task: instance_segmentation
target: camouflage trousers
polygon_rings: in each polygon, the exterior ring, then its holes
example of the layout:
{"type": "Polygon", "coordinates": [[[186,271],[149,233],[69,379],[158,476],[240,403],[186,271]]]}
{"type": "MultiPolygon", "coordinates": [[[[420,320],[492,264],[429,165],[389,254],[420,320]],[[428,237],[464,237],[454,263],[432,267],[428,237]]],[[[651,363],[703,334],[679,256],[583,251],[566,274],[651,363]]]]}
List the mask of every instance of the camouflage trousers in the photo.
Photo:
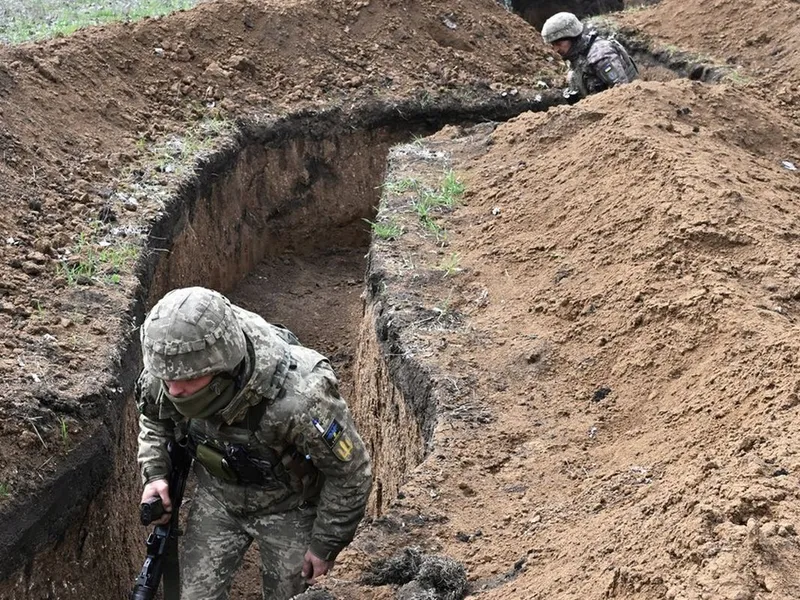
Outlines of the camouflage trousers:
{"type": "Polygon", "coordinates": [[[309,545],[313,523],[316,515],[316,506],[303,507],[281,513],[244,517],[232,514],[209,492],[198,486],[190,509],[181,558],[181,600],[227,600],[234,575],[241,565],[246,551],[254,540],[258,543],[261,558],[262,588],[264,600],[287,600],[306,588],[301,572],[304,555],[309,545]]]}

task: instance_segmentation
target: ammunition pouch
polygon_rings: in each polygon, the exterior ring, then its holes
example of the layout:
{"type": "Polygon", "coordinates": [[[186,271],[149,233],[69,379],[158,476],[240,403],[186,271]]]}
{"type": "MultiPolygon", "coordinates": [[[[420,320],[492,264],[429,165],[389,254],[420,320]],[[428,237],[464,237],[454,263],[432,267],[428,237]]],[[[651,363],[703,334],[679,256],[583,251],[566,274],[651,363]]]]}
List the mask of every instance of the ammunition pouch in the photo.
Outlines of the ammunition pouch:
{"type": "Polygon", "coordinates": [[[289,476],[283,463],[276,455],[273,460],[252,456],[244,446],[236,444],[226,445],[223,449],[207,443],[190,444],[190,448],[196,460],[205,467],[211,475],[228,483],[257,486],[270,490],[287,486],[289,482],[289,476]]]}
{"type": "Polygon", "coordinates": [[[204,466],[209,473],[215,477],[229,483],[238,483],[239,479],[236,472],[232,469],[225,455],[215,448],[206,444],[196,444],[194,455],[197,461],[204,466]]]}

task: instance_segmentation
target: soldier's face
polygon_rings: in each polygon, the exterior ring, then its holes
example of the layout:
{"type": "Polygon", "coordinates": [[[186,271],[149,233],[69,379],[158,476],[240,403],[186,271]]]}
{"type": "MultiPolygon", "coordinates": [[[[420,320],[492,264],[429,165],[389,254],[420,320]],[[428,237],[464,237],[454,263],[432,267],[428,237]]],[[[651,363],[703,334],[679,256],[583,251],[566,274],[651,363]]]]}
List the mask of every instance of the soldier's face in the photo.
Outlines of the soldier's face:
{"type": "Polygon", "coordinates": [[[561,39],[563,40],[558,40],[552,43],[552,47],[559,55],[563,57],[567,55],[572,45],[572,41],[568,39],[561,39]]]}
{"type": "Polygon", "coordinates": [[[198,378],[187,380],[163,381],[169,394],[174,397],[187,397],[199,391],[210,383],[213,378],[213,374],[209,374],[198,378]]]}

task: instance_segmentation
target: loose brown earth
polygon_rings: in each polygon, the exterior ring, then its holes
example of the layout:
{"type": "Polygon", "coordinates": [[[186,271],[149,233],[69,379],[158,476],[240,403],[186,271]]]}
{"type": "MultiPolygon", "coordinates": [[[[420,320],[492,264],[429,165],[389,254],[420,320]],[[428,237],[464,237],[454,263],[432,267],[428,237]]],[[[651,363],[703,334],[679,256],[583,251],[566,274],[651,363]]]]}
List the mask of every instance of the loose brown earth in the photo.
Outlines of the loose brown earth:
{"type": "Polygon", "coordinates": [[[212,2],[166,18],[91,30],[42,44],[3,49],[0,65],[0,113],[2,117],[2,199],[0,261],[0,326],[5,349],[1,363],[0,452],[6,460],[0,470],[0,480],[17,493],[23,493],[34,470],[45,477],[58,461],[48,460],[60,443],[60,419],[66,419],[73,446],[80,438],[86,419],[95,419],[103,407],[77,406],[75,400],[103,386],[113,386],[112,343],[129,324],[120,316],[136,283],[128,263],[121,269],[98,257],[106,241],[114,246],[141,243],[149,221],[160,214],[175,184],[181,153],[213,140],[215,132],[207,127],[187,142],[186,130],[221,117],[278,115],[337,106],[348,108],[374,100],[390,103],[406,97],[434,98],[453,90],[479,92],[529,87],[555,72],[533,30],[505,11],[462,1],[443,7],[434,2],[357,2],[332,0],[319,2],[212,2]],[[98,262],[95,278],[65,275],[64,269],[91,262],[98,262]],[[173,145],[155,157],[147,148],[173,145]],[[454,31],[443,24],[446,17],[458,23],[454,31]],[[117,270],[123,271],[118,284],[111,284],[117,270]]]}
{"type": "MultiPolygon", "coordinates": [[[[742,77],[715,87],[687,81],[639,83],[544,113],[528,113],[496,128],[448,129],[391,160],[388,178],[440,178],[442,164],[421,159],[420,146],[447,152],[468,189],[461,206],[439,219],[448,232],[445,243],[422,231],[407,209],[412,192],[387,195],[381,214],[394,215],[406,229],[397,240],[375,242],[370,268],[386,286],[369,290],[366,300],[394,311],[403,346],[434,374],[440,407],[430,455],[409,476],[399,499],[372,516],[325,585],[341,598],[391,598],[393,590],[359,585],[360,569],[371,559],[413,543],[464,562],[476,592],[488,598],[791,598],[800,596],[797,522],[798,345],[800,175],[785,164],[800,165],[800,56],[797,49],[796,1],[664,0],[659,5],[624,15],[622,20],[661,40],[742,65],[742,77]]],[[[58,277],[58,261],[107,205],[130,234],[160,210],[157,199],[143,200],[130,212],[113,193],[125,167],[145,160],[137,141],[179,131],[208,111],[281,113],[299,106],[438,92],[449,86],[531,87],[554,71],[533,31],[491,2],[374,2],[214,3],[163,20],[88,32],[39,46],[5,50],[0,63],[3,175],[2,246],[3,332],[0,480],[18,495],[38,473],[44,479],[58,463],[60,418],[68,419],[70,441],[91,430],[100,407],[76,407],[68,402],[112,377],[111,355],[135,280],[124,273],[119,285],[74,286],[58,277]],[[445,14],[458,28],[442,27],[445,14]]],[[[348,376],[356,331],[303,331],[304,315],[329,312],[347,320],[353,305],[325,306],[355,293],[351,252],[342,250],[342,262],[289,256],[267,263],[235,292],[236,299],[289,326],[333,357],[348,376]],[[274,296],[259,296],[258,277],[281,279],[274,296]],[[291,272],[304,273],[299,283],[283,281],[291,272]]],[[[237,588],[239,597],[258,597],[246,582],[237,588]]],[[[170,173],[147,172],[146,177],[170,179],[170,173]]]]}

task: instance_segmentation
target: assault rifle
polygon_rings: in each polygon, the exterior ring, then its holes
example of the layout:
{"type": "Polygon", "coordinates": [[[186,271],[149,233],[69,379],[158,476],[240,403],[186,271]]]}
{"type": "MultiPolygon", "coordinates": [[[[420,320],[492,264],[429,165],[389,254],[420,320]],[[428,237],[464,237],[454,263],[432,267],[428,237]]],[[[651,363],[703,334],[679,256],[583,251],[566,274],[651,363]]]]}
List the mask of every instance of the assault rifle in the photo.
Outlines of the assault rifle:
{"type": "MultiPolygon", "coordinates": [[[[180,593],[178,570],[179,509],[182,502],[183,494],[193,458],[186,448],[172,440],[166,445],[172,468],[168,481],[169,491],[172,508],[170,521],[164,525],[157,525],[146,540],[147,555],[142,568],[134,583],[133,589],[130,595],[130,600],[153,600],[163,575],[165,600],[178,600],[180,593]]],[[[158,519],[164,514],[163,504],[160,497],[155,497],[141,504],[140,517],[142,524],[146,526],[158,519]]]]}

